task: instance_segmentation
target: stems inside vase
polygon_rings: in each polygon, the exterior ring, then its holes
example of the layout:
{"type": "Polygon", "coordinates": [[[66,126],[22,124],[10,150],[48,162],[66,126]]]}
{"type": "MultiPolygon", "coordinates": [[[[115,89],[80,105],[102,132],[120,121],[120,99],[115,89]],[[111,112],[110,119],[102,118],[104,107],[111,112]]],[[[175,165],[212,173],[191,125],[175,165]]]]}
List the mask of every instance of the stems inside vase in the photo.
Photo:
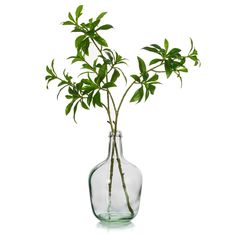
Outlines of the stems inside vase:
{"type": "Polygon", "coordinates": [[[114,140],[114,146],[116,153],[118,166],[119,172],[121,177],[122,185],[124,191],[127,204],[127,206],[132,216],[134,215],[134,212],[131,206],[130,201],[129,195],[127,189],[124,177],[123,168],[122,170],[121,160],[118,153],[117,149],[116,140],[114,140]]]}
{"type": "Polygon", "coordinates": [[[109,219],[111,218],[110,211],[111,213],[112,197],[112,183],[113,179],[114,161],[114,153],[116,156],[116,160],[118,165],[119,175],[120,173],[122,187],[124,192],[127,205],[127,207],[132,217],[134,214],[134,212],[130,203],[130,200],[127,187],[125,181],[124,174],[122,166],[121,159],[119,156],[119,154],[116,141],[116,131],[113,135],[113,141],[113,145],[111,142],[112,149],[110,167],[109,180],[110,180],[108,185],[109,193],[109,200],[108,209],[109,219]]]}
{"type": "Polygon", "coordinates": [[[113,173],[114,163],[114,148],[112,148],[111,160],[110,169],[110,173],[109,180],[110,180],[108,185],[109,199],[108,209],[109,219],[111,219],[110,216],[111,204],[112,188],[113,173]]]}

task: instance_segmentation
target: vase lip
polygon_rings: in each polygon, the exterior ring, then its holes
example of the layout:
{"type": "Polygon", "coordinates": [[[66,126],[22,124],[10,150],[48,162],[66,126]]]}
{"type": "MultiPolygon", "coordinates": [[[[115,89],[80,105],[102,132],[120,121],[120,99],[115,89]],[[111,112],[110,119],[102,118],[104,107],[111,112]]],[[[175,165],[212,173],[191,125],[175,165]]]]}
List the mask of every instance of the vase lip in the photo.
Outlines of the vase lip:
{"type": "Polygon", "coordinates": [[[109,133],[109,137],[116,137],[114,136],[118,137],[122,137],[122,132],[118,130],[117,129],[116,134],[115,136],[115,132],[111,131],[109,133]]]}

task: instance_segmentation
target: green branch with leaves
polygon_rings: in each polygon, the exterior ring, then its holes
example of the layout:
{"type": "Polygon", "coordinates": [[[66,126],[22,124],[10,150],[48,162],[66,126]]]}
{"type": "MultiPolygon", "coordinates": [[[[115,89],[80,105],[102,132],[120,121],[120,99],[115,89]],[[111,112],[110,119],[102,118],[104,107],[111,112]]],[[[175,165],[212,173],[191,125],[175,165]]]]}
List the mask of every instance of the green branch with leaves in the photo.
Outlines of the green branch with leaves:
{"type": "Polygon", "coordinates": [[[187,73],[188,69],[186,66],[186,62],[191,59],[194,63],[194,66],[200,65],[197,51],[194,47],[192,39],[190,39],[191,47],[187,55],[182,55],[180,48],[169,48],[169,43],[167,39],[164,40],[164,46],[162,47],[157,44],[152,44],[143,48],[152,54],[152,58],[150,62],[146,62],[143,58],[137,57],[139,71],[129,76],[123,72],[123,65],[127,64],[126,59],[109,47],[107,41],[102,37],[102,32],[113,29],[113,26],[109,24],[102,24],[103,17],[106,15],[106,11],[99,14],[95,19],[91,18],[86,22],[81,22],[80,17],[82,16],[83,6],[81,5],[77,7],[74,15],[69,12],[67,21],[63,22],[63,25],[67,25],[72,27],[72,33],[76,34],[75,42],[76,54],[68,58],[73,65],[75,63],[81,65],[81,72],[75,80],[65,69],[62,77],[58,77],[54,67],[54,59],[50,65],[46,67],[47,74],[46,78],[47,84],[47,89],[50,81],[57,81],[59,90],[57,95],[57,99],[62,91],[66,90],[65,96],[69,101],[65,109],[66,116],[72,111],[74,120],[76,123],[76,114],[79,107],[89,110],[91,106],[95,107],[104,108],[108,116],[108,122],[112,131],[115,133],[117,130],[119,114],[123,103],[128,93],[135,87],[130,102],[134,102],[138,103],[144,100],[146,101],[150,96],[154,94],[157,87],[161,83],[159,77],[164,75],[168,78],[174,74],[180,81],[182,87],[182,73],[187,73]],[[115,100],[112,93],[112,89],[116,88],[118,79],[122,79],[126,82],[127,87],[120,98],[119,103],[115,100]],[[92,47],[96,48],[97,54],[96,58],[90,58],[90,50],[92,47]],[[88,63],[88,59],[93,62],[88,63]]]}

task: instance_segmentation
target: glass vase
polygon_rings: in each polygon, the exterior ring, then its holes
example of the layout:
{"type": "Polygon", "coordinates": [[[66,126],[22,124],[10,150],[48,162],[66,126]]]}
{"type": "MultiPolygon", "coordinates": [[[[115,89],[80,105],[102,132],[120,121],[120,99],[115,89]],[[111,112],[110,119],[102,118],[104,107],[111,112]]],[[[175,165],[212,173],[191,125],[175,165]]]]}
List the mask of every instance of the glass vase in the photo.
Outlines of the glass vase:
{"type": "Polygon", "coordinates": [[[103,222],[127,222],[134,218],[137,214],[139,209],[140,200],[142,184],[142,175],[140,171],[136,166],[124,159],[122,149],[122,136],[120,130],[115,133],[110,133],[109,138],[109,143],[108,156],[106,160],[102,162],[92,169],[89,176],[89,185],[91,205],[94,215],[103,222]]]}

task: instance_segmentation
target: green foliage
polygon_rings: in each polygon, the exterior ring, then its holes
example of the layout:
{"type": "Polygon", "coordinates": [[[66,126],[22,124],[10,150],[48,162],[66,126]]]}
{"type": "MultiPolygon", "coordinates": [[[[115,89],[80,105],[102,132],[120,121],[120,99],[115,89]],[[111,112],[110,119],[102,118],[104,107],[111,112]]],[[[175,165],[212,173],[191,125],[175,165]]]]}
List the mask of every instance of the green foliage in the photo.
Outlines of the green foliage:
{"type": "Polygon", "coordinates": [[[101,20],[107,13],[108,12],[104,12],[100,13],[100,15],[95,19],[97,20],[101,20]]]}
{"type": "Polygon", "coordinates": [[[194,65],[200,65],[200,62],[197,56],[198,55],[197,51],[194,47],[192,39],[190,39],[191,43],[191,47],[189,52],[187,56],[183,56],[180,49],[178,48],[173,48],[169,51],[169,43],[167,39],[165,39],[164,42],[164,48],[156,44],[153,44],[150,46],[142,48],[156,54],[157,58],[153,58],[150,62],[149,65],[158,65],[155,67],[159,67],[159,64],[163,66],[164,71],[160,71],[165,73],[167,78],[169,78],[172,74],[173,73],[177,75],[181,82],[181,87],[182,85],[182,79],[181,72],[188,72],[188,70],[185,64],[187,59],[191,59],[195,62],[194,65]]]}
{"type": "Polygon", "coordinates": [[[106,24],[104,25],[99,27],[97,30],[108,30],[112,28],[113,28],[113,26],[108,24],[106,24]]]}
{"type": "Polygon", "coordinates": [[[167,52],[169,47],[169,43],[167,39],[165,39],[164,42],[164,47],[167,54],[167,52]]]}
{"type": "Polygon", "coordinates": [[[94,35],[93,39],[100,45],[106,47],[108,47],[108,45],[105,39],[103,38],[98,34],[94,35]]]}
{"type": "Polygon", "coordinates": [[[100,107],[102,107],[101,96],[99,91],[94,95],[93,100],[93,106],[95,107],[97,105],[100,107]]]}
{"type": "Polygon", "coordinates": [[[142,75],[146,73],[147,69],[146,71],[146,66],[144,60],[139,57],[136,58],[138,58],[139,68],[142,75]]]}
{"type": "Polygon", "coordinates": [[[138,56],[137,58],[138,68],[139,71],[135,74],[130,75],[132,82],[128,87],[121,98],[120,102],[117,107],[111,91],[116,87],[119,79],[124,78],[127,85],[129,80],[123,71],[121,66],[127,64],[126,59],[116,52],[108,47],[108,44],[102,33],[113,28],[113,25],[102,23],[103,19],[107,12],[102,12],[95,19],[91,18],[85,22],[81,22],[81,17],[83,13],[83,6],[79,5],[74,14],[68,13],[68,19],[62,24],[73,28],[71,32],[76,34],[74,43],[75,47],[75,55],[68,57],[72,64],[76,63],[80,65],[80,74],[75,78],[64,69],[62,77],[57,76],[54,66],[54,59],[46,69],[47,74],[45,78],[48,88],[51,81],[56,81],[59,90],[57,94],[57,100],[61,93],[65,91],[65,97],[68,101],[65,110],[66,115],[72,113],[74,121],[76,122],[76,115],[79,108],[89,110],[92,106],[96,108],[105,108],[108,114],[109,119],[108,121],[113,131],[117,129],[117,120],[122,103],[132,86],[137,85],[138,89],[132,95],[130,102],[134,102],[138,103],[149,98],[149,96],[154,94],[158,84],[162,84],[159,81],[159,75],[164,74],[168,78],[174,74],[180,80],[182,86],[182,78],[181,73],[187,73],[188,69],[186,65],[187,60],[192,60],[195,66],[200,64],[198,57],[198,53],[194,46],[192,39],[190,39],[191,47],[187,56],[182,55],[180,48],[170,48],[168,40],[164,39],[163,47],[157,44],[152,44],[143,48],[145,50],[152,53],[153,57],[149,62],[138,56]],[[97,48],[97,55],[94,59],[90,58],[90,51],[97,48]],[[111,120],[111,107],[114,111],[115,119],[111,120]]]}
{"type": "Polygon", "coordinates": [[[142,100],[144,93],[143,86],[140,87],[140,88],[136,90],[133,96],[130,101],[131,102],[138,102],[138,103],[142,100]]]}
{"type": "Polygon", "coordinates": [[[77,23],[78,19],[82,14],[83,6],[81,5],[77,7],[75,15],[76,15],[76,21],[77,23]]]}
{"type": "Polygon", "coordinates": [[[143,78],[141,81],[141,76],[133,75],[130,76],[133,78],[134,78],[135,82],[141,84],[141,88],[136,91],[130,101],[131,102],[135,102],[139,103],[142,99],[144,95],[145,97],[145,101],[147,100],[150,94],[154,94],[156,88],[156,84],[160,84],[162,83],[158,82],[159,75],[156,73],[149,77],[151,78],[145,79],[143,78]]]}
{"type": "Polygon", "coordinates": [[[116,69],[115,69],[111,78],[111,83],[114,83],[114,85],[120,75],[120,72],[116,69]]]}

